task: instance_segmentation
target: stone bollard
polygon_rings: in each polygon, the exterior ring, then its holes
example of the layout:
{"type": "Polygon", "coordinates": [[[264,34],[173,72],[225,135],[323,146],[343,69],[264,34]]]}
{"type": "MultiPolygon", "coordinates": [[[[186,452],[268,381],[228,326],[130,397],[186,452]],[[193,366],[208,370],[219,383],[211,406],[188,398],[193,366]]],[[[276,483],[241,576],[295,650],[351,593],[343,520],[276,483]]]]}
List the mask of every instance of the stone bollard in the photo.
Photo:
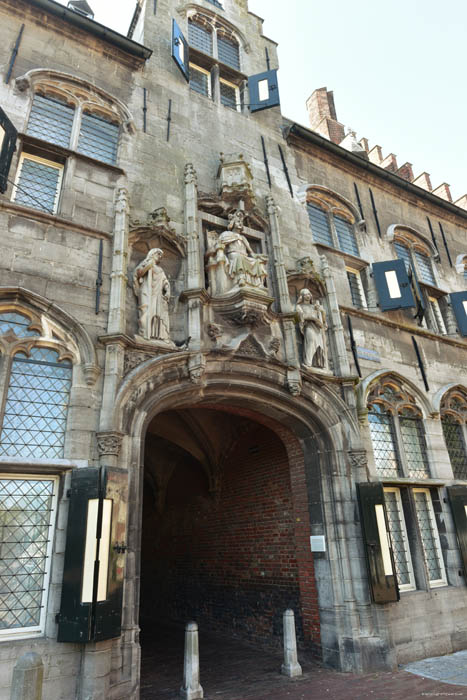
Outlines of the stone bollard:
{"type": "Polygon", "coordinates": [[[281,669],[281,673],[289,677],[296,677],[302,675],[302,668],[298,662],[295,627],[294,614],[293,610],[289,609],[284,612],[283,617],[284,651],[284,662],[281,669]]]}
{"type": "Polygon", "coordinates": [[[22,655],[18,660],[14,668],[12,682],[10,700],[42,700],[43,664],[41,657],[36,652],[29,652],[22,655]]]}
{"type": "Polygon", "coordinates": [[[204,698],[204,693],[199,681],[200,677],[199,668],[199,654],[198,631],[198,626],[196,622],[191,622],[186,625],[185,632],[184,670],[184,676],[183,685],[180,691],[180,695],[187,700],[195,700],[204,698]]]}

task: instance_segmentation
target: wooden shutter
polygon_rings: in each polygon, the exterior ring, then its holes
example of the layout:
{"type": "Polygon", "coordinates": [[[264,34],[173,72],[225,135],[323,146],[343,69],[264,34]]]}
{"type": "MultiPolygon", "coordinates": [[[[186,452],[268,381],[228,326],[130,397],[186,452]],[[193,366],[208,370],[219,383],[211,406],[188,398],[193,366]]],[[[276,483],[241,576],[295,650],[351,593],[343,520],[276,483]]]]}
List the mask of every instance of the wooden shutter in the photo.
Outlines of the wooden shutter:
{"type": "Polygon", "coordinates": [[[452,486],[447,488],[449,498],[454,521],[456,529],[459,546],[463,563],[465,576],[467,581],[467,486],[452,486]]]}
{"type": "Polygon", "coordinates": [[[372,265],[374,279],[378,294],[380,307],[382,311],[394,310],[394,309],[414,307],[416,306],[415,300],[411,288],[404,261],[399,259],[375,263],[372,265]]]}
{"type": "Polygon", "coordinates": [[[120,636],[121,630],[122,596],[123,586],[127,499],[127,474],[122,470],[103,468],[84,468],[75,470],[72,475],[63,580],[61,607],[58,619],[58,642],[79,642],[100,641],[120,636]],[[93,544],[100,550],[97,558],[92,550],[93,544]],[[91,506],[95,517],[91,517],[91,506]]]}
{"type": "Polygon", "coordinates": [[[467,291],[463,291],[450,294],[452,309],[455,315],[459,332],[463,337],[467,337],[467,291]]]}
{"type": "Polygon", "coordinates": [[[280,105],[280,101],[277,76],[277,70],[270,70],[259,74],[255,75],[248,78],[248,84],[250,99],[250,111],[254,112],[280,105]]]}
{"type": "Polygon", "coordinates": [[[375,603],[385,603],[398,601],[400,597],[396,578],[392,548],[390,544],[389,530],[385,508],[383,487],[381,483],[359,483],[357,489],[361,519],[372,597],[375,603]]]}
{"type": "Polygon", "coordinates": [[[0,106],[0,192],[5,193],[8,186],[8,177],[13,156],[16,149],[17,131],[16,129],[2,108],[0,106]]]}
{"type": "Polygon", "coordinates": [[[172,56],[187,82],[189,82],[189,45],[174,18],[172,24],[172,56]]]}

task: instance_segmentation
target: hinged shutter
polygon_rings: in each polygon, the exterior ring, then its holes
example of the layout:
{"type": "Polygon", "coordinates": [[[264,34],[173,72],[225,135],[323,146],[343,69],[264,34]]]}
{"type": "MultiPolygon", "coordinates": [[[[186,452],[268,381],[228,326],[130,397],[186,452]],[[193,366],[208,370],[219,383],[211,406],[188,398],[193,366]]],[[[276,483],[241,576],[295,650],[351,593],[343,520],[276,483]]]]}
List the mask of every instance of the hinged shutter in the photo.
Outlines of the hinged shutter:
{"type": "Polygon", "coordinates": [[[378,294],[381,311],[385,311],[403,308],[415,307],[416,305],[405,266],[404,261],[398,259],[375,263],[372,265],[374,279],[378,294]]]}
{"type": "Polygon", "coordinates": [[[280,101],[277,74],[277,70],[270,70],[263,73],[252,76],[248,78],[248,84],[250,99],[250,111],[254,112],[280,105],[280,101]]]}
{"type": "Polygon", "coordinates": [[[75,469],[72,476],[65,556],[61,607],[59,617],[58,642],[78,642],[101,641],[119,636],[121,629],[122,597],[123,585],[127,498],[127,473],[121,470],[104,468],[75,469]]]}
{"type": "Polygon", "coordinates": [[[467,337],[467,291],[463,291],[450,294],[452,309],[455,315],[459,332],[463,337],[467,337]]]}
{"type": "Polygon", "coordinates": [[[181,71],[187,82],[189,82],[189,45],[175,20],[173,18],[172,25],[172,56],[181,71]]]}
{"type": "Polygon", "coordinates": [[[16,149],[17,131],[16,129],[2,108],[0,106],[0,192],[5,194],[8,184],[8,177],[13,156],[16,149]]]}
{"type": "Polygon", "coordinates": [[[396,578],[392,549],[390,542],[388,525],[384,502],[384,493],[382,483],[359,483],[357,489],[361,519],[372,597],[375,603],[384,603],[398,601],[400,596],[396,578]]]}
{"type": "Polygon", "coordinates": [[[426,308],[425,300],[420,287],[417,275],[414,269],[411,267],[409,272],[412,291],[416,301],[417,308],[417,312],[414,318],[419,318],[421,322],[425,314],[426,308]]]}
{"type": "Polygon", "coordinates": [[[466,578],[467,581],[467,486],[452,486],[447,488],[454,521],[455,525],[466,578]]]}

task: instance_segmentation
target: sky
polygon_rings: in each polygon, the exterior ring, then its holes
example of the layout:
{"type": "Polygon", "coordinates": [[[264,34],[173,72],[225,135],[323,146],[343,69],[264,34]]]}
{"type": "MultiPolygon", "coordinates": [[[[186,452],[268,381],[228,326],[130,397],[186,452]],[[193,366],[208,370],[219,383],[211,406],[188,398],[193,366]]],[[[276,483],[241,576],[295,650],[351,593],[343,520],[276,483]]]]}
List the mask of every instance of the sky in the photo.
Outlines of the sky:
{"type": "MultiPolygon", "coordinates": [[[[467,16],[467,0],[393,0],[386,2],[371,0],[287,0],[249,0],[249,10],[264,18],[264,34],[279,43],[279,83],[283,115],[304,125],[309,126],[305,103],[315,88],[326,87],[333,90],[338,120],[357,133],[357,138],[367,137],[371,146],[380,145],[384,155],[395,153],[400,167],[407,161],[412,163],[415,176],[425,171],[430,173],[433,188],[444,182],[450,184],[454,201],[467,192],[467,91],[465,87],[465,59],[467,16]]],[[[135,0],[88,0],[94,11],[96,20],[126,35],[135,4],[135,0]]]]}

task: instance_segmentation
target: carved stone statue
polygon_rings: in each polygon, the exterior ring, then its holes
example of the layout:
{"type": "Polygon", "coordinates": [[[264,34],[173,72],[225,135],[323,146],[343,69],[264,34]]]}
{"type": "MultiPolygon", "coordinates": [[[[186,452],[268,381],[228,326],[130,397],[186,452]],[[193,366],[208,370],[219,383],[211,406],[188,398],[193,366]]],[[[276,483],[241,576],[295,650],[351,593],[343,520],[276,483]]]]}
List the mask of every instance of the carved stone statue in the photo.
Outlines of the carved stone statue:
{"type": "Polygon", "coordinates": [[[160,264],[163,254],[162,249],[154,248],[147,253],[146,258],[135,268],[133,282],[133,290],[138,299],[139,321],[139,328],[138,332],[144,339],[161,341],[169,345],[173,344],[169,335],[170,329],[169,320],[168,305],[170,298],[170,284],[160,264]]]}
{"type": "Polygon", "coordinates": [[[313,298],[309,289],[301,289],[296,307],[299,323],[299,327],[303,337],[303,365],[306,367],[327,368],[327,355],[326,332],[327,328],[325,312],[319,302],[313,302],[313,298]]]}
{"type": "Polygon", "coordinates": [[[265,291],[265,283],[267,275],[267,257],[253,251],[247,238],[243,235],[244,225],[244,212],[239,209],[229,216],[228,229],[219,235],[208,252],[208,266],[210,270],[212,291],[215,296],[246,287],[254,288],[261,291],[265,291]]]}

